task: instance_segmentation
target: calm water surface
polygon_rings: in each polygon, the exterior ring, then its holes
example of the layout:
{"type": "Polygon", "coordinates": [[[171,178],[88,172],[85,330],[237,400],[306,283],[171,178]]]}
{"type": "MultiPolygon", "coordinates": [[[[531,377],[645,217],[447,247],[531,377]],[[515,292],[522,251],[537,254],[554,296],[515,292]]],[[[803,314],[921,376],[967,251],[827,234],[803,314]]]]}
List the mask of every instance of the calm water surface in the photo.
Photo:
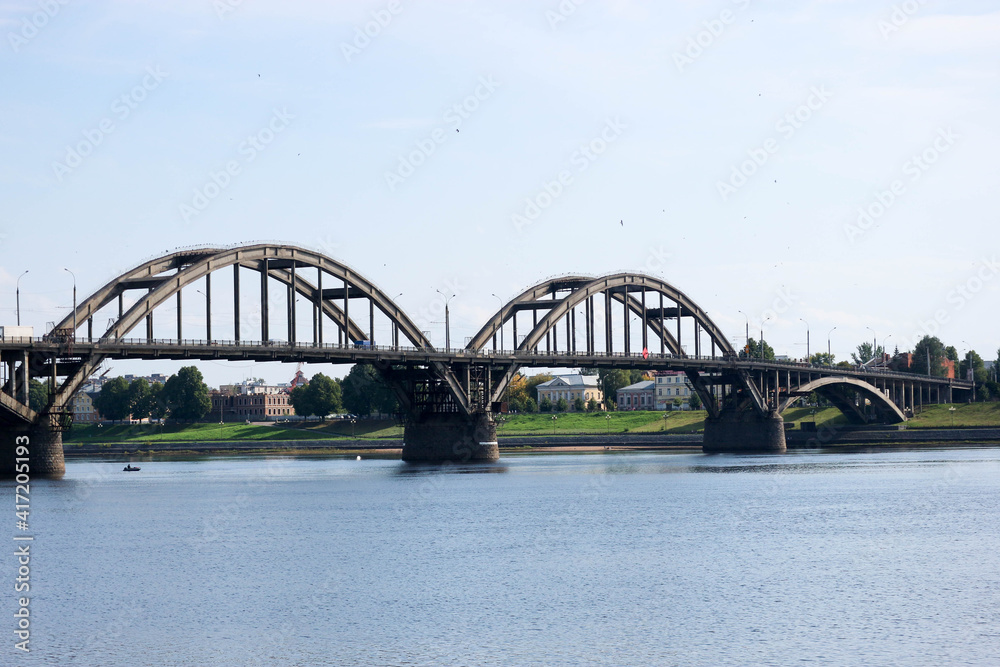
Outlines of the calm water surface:
{"type": "MultiPolygon", "coordinates": [[[[752,457],[657,453],[505,456],[497,465],[439,467],[407,465],[395,460],[222,458],[145,461],[141,473],[123,473],[120,461],[70,460],[64,480],[32,482],[32,654],[17,656],[10,630],[0,653],[0,665],[996,665],[1000,659],[1000,448],[914,452],[810,453],[752,457]]],[[[2,558],[5,611],[13,614],[16,561],[2,558]]],[[[3,488],[13,506],[12,484],[3,488]]]]}

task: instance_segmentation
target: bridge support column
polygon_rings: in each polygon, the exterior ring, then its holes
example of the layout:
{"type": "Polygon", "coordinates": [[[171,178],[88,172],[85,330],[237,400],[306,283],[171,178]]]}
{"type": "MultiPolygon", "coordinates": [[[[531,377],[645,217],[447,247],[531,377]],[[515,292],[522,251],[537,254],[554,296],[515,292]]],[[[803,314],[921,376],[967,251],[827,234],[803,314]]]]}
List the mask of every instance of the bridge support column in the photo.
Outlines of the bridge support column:
{"type": "Polygon", "coordinates": [[[724,410],[718,418],[707,418],[705,424],[703,447],[704,453],[781,453],[786,451],[786,445],[783,419],[778,413],[764,418],[753,412],[740,414],[732,410],[724,410]]]}
{"type": "Polygon", "coordinates": [[[496,424],[489,415],[466,416],[458,413],[433,413],[422,416],[419,420],[406,422],[404,429],[404,443],[401,460],[415,462],[444,462],[495,461],[500,458],[496,434],[496,424]]]}
{"type": "Polygon", "coordinates": [[[28,450],[28,475],[32,478],[48,477],[59,478],[65,474],[65,463],[62,440],[62,432],[57,429],[52,429],[46,420],[41,424],[12,426],[0,428],[0,478],[13,479],[17,473],[16,458],[24,458],[17,455],[17,445],[24,445],[28,450]]]}

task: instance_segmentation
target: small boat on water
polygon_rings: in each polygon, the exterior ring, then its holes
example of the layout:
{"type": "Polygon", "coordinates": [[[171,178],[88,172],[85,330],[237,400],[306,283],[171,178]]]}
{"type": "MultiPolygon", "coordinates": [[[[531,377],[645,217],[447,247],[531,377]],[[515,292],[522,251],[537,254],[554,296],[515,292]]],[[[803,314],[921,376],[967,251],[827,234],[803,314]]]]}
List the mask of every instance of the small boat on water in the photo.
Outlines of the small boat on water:
{"type": "Polygon", "coordinates": [[[137,466],[135,467],[131,466],[131,464],[128,464],[124,469],[123,467],[123,471],[137,471],[141,470],[141,468],[137,466]]]}

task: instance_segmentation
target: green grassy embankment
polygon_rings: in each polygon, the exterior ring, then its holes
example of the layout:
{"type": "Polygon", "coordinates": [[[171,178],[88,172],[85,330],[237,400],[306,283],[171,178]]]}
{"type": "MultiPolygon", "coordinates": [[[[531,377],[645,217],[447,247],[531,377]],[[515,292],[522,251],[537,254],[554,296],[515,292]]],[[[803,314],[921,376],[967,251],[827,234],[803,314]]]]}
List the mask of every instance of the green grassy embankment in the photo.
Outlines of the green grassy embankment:
{"type": "MultiPolygon", "coordinates": [[[[352,426],[348,421],[313,422],[275,425],[219,424],[149,425],[124,425],[112,426],[76,425],[64,437],[65,444],[150,443],[189,442],[334,440],[347,438],[366,439],[402,438],[403,428],[394,420],[360,419],[352,426]]],[[[588,435],[642,433],[686,434],[703,431],[705,411],[675,411],[667,412],[637,411],[602,413],[556,413],[556,419],[549,413],[506,415],[498,428],[499,437],[543,435],[588,435]]],[[[1000,402],[926,406],[907,423],[908,428],[930,428],[1000,426],[1000,402]]],[[[791,408],[782,415],[786,423],[795,424],[792,428],[801,429],[801,423],[816,421],[817,425],[847,423],[846,418],[836,409],[791,408]]]]}
{"type": "Polygon", "coordinates": [[[303,424],[259,425],[248,425],[244,423],[222,424],[173,424],[161,426],[157,424],[103,426],[91,425],[77,425],[64,435],[64,444],[98,444],[140,442],[144,443],[252,441],[319,440],[328,439],[332,440],[348,438],[367,439],[402,438],[402,428],[393,420],[360,419],[353,425],[346,421],[312,422],[303,424]]]}
{"type": "Polygon", "coordinates": [[[953,426],[958,427],[1000,427],[1000,402],[986,403],[957,404],[949,405],[928,405],[918,409],[917,414],[907,422],[907,428],[948,428],[953,426]],[[955,408],[954,412],[949,411],[951,407],[955,408]]]}

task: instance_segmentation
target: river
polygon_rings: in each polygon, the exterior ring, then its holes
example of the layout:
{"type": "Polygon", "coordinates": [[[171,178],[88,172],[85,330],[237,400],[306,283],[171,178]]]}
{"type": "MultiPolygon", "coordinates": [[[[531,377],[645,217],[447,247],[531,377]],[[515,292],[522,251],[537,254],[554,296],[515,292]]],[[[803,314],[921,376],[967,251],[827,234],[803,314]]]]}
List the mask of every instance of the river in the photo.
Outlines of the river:
{"type": "MultiPolygon", "coordinates": [[[[146,460],[140,472],[122,473],[123,461],[70,459],[64,480],[31,482],[31,654],[14,650],[16,557],[2,558],[8,629],[0,664],[40,665],[996,665],[1000,644],[1000,448],[874,452],[795,452],[778,456],[705,455],[693,453],[506,454],[496,465],[417,466],[390,459],[249,457],[146,460]]],[[[13,515],[13,483],[3,485],[13,515]]]]}

